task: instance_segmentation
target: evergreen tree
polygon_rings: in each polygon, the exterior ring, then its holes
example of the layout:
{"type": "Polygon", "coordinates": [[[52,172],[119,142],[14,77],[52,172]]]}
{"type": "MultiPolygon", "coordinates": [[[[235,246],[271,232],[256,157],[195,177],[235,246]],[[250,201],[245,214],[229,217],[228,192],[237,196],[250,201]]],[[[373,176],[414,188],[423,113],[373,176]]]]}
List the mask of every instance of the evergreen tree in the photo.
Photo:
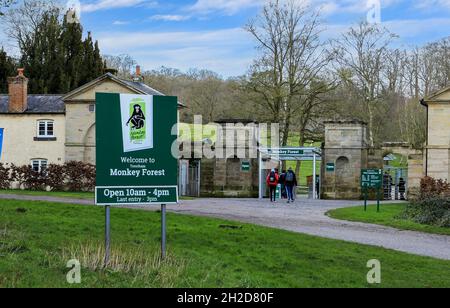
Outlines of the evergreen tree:
{"type": "Polygon", "coordinates": [[[83,30],[81,24],[68,22],[67,15],[71,13],[69,10],[62,21],[58,9],[50,10],[44,14],[35,32],[22,46],[22,50],[21,65],[25,67],[27,74],[30,80],[29,85],[29,92],[36,94],[64,94],[73,90],[82,85],[87,83],[100,76],[104,73],[104,63],[99,49],[98,42],[93,42],[91,33],[83,40],[83,30]]]}
{"type": "Polygon", "coordinates": [[[102,58],[100,54],[100,51],[97,40],[94,44],[90,31],[88,35],[83,43],[83,63],[81,67],[83,68],[81,75],[82,76],[80,85],[87,83],[101,76],[104,72],[104,64],[102,58]]]}
{"type": "Polygon", "coordinates": [[[3,46],[1,50],[0,48],[0,93],[7,93],[8,91],[7,78],[15,76],[15,73],[16,65],[13,59],[7,55],[7,53],[3,50],[3,46]]]}
{"type": "Polygon", "coordinates": [[[59,21],[57,12],[52,11],[45,14],[35,33],[34,34],[27,50],[22,50],[22,64],[25,68],[29,82],[29,92],[37,94],[53,94],[64,93],[63,89],[64,81],[64,55],[61,40],[62,27],[59,21]]]}
{"type": "Polygon", "coordinates": [[[71,14],[70,10],[65,16],[62,27],[62,46],[64,54],[64,67],[65,71],[64,78],[63,92],[67,93],[81,85],[80,83],[82,76],[83,50],[82,34],[83,30],[80,23],[68,22],[67,14],[71,14]]]}

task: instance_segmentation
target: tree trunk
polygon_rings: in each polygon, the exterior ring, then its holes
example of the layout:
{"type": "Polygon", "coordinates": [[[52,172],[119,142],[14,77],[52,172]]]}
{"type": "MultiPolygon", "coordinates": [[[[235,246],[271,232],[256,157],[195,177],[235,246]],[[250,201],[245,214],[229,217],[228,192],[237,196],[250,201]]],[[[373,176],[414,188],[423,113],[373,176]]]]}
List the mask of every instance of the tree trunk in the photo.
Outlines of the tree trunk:
{"type": "MultiPolygon", "coordinates": [[[[299,147],[303,147],[304,143],[304,130],[301,130],[300,133],[299,143],[299,147]]],[[[299,160],[298,162],[297,160],[295,172],[298,177],[300,174],[301,167],[302,161],[299,160]]]]}

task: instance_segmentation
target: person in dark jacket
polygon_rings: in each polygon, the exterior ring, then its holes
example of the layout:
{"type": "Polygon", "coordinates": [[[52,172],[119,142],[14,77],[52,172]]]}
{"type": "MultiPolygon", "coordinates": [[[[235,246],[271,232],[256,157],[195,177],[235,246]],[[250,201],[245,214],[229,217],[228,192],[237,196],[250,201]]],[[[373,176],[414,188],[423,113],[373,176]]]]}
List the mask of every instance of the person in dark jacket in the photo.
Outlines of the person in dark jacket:
{"type": "Polygon", "coordinates": [[[276,202],[276,191],[279,181],[279,176],[275,169],[272,169],[272,170],[267,177],[266,182],[269,187],[270,193],[270,198],[271,202],[276,202]]]}
{"type": "Polygon", "coordinates": [[[297,178],[292,168],[289,168],[288,172],[286,173],[285,182],[287,192],[288,196],[288,203],[296,201],[294,199],[294,188],[298,185],[297,180],[297,178]]]}
{"type": "Polygon", "coordinates": [[[286,176],[286,170],[283,170],[281,176],[280,174],[279,183],[281,186],[281,194],[283,199],[287,199],[286,180],[285,182],[286,176]]]}
{"type": "Polygon", "coordinates": [[[405,196],[406,192],[406,180],[405,182],[404,178],[400,178],[399,183],[399,188],[400,200],[406,200],[405,196]]]}

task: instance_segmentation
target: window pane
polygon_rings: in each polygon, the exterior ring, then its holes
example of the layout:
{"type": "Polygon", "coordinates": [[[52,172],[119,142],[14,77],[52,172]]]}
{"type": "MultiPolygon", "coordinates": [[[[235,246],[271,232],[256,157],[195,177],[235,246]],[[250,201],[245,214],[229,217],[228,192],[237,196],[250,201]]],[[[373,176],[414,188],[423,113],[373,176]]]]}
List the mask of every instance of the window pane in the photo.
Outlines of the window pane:
{"type": "Polygon", "coordinates": [[[48,122],[47,127],[47,135],[49,136],[53,136],[54,134],[54,129],[53,122],[48,122]]]}
{"type": "Polygon", "coordinates": [[[45,122],[39,122],[39,133],[38,131],[39,136],[45,136],[46,132],[45,129],[46,127],[45,122]]]}
{"type": "Polygon", "coordinates": [[[40,170],[40,171],[44,172],[47,168],[47,164],[48,164],[46,160],[43,160],[39,163],[41,163],[40,170]]]}
{"type": "Polygon", "coordinates": [[[35,161],[37,160],[33,161],[32,162],[32,167],[33,171],[38,172],[39,170],[39,161],[35,161]]]}

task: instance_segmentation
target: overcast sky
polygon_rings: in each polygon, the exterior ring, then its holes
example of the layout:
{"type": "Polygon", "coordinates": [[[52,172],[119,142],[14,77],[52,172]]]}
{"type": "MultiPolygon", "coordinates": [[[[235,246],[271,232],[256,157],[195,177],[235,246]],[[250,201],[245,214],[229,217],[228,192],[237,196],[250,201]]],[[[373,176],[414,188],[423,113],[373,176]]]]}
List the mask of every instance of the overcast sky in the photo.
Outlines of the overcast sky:
{"type": "MultiPolygon", "coordinates": [[[[163,66],[186,70],[190,68],[206,68],[217,72],[225,77],[241,75],[246,72],[255,54],[255,41],[242,29],[249,19],[257,15],[265,0],[81,0],[82,12],[81,18],[85,30],[90,30],[99,41],[103,54],[116,54],[127,53],[131,55],[147,70],[163,66]]],[[[401,37],[399,44],[409,48],[445,37],[450,36],[450,0],[381,0],[381,19],[385,26],[401,37]]],[[[376,0],[296,0],[300,2],[321,7],[326,29],[323,37],[328,38],[336,37],[353,24],[367,18],[368,2],[376,2],[376,0]]]]}

